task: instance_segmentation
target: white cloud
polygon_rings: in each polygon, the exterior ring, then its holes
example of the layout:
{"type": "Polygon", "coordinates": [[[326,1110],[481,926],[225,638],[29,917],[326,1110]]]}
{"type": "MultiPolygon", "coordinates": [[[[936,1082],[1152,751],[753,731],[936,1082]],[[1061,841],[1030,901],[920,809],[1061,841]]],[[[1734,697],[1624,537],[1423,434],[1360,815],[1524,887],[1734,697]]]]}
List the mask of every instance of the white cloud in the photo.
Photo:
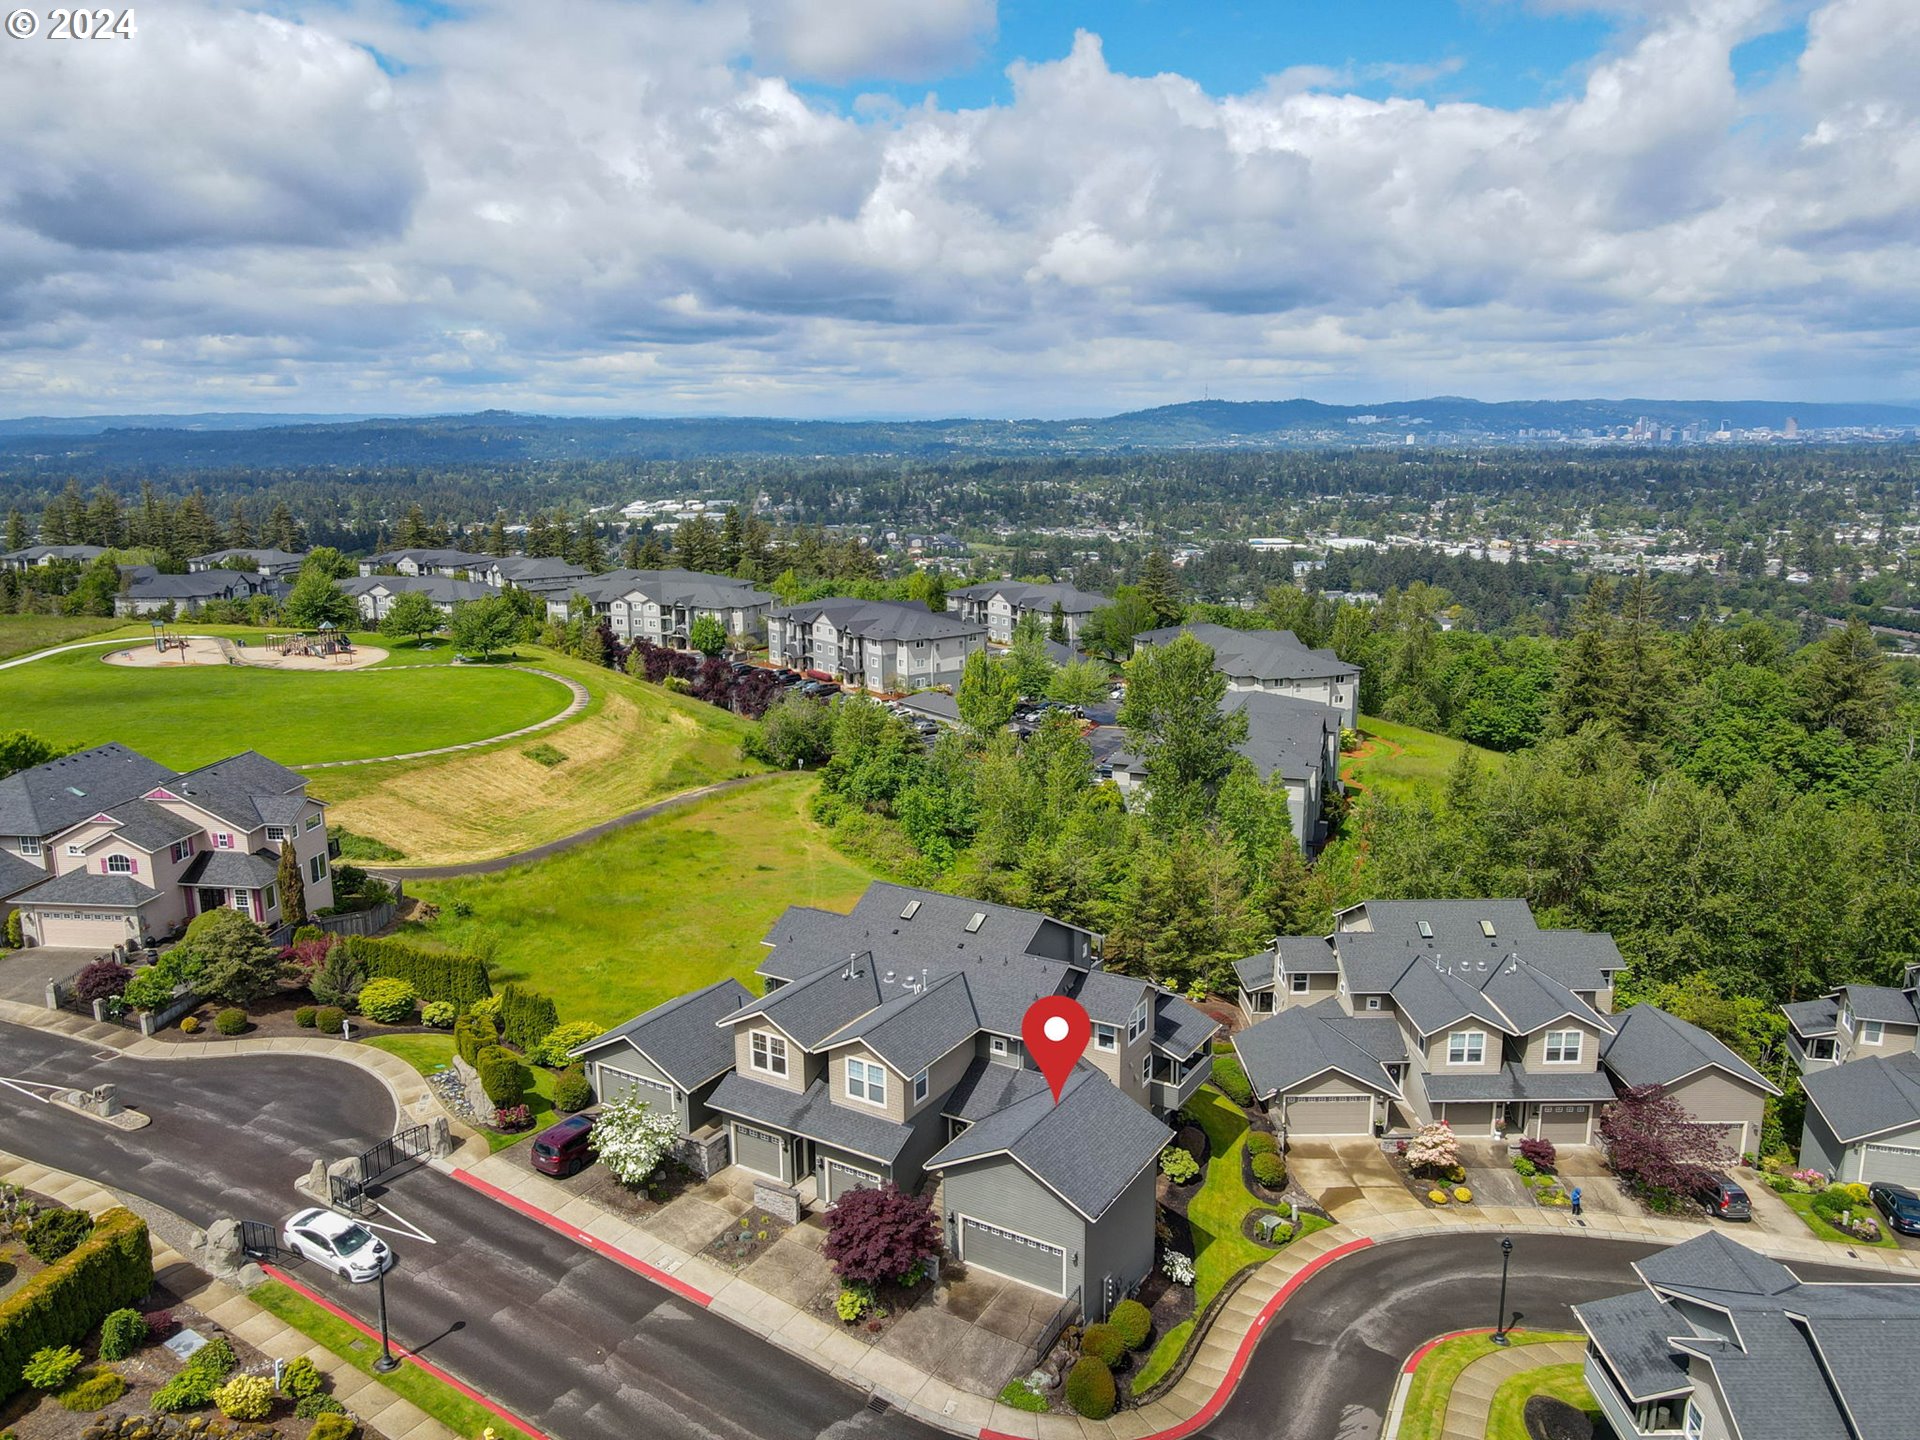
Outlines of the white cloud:
{"type": "Polygon", "coordinates": [[[1635,27],[1565,99],[1518,109],[1343,94],[1355,76],[1287,71],[1252,94],[1216,97],[1185,76],[1116,73],[1091,33],[1057,59],[1015,64],[1009,102],[973,110],[867,103],[848,116],[805,98],[786,77],[895,75],[952,64],[992,28],[990,3],[857,7],[814,0],[577,0],[553,14],[488,0],[422,28],[375,1],[270,16],[182,0],[125,46],[10,48],[0,119],[14,146],[0,167],[0,410],[201,406],[220,396],[298,408],[450,407],[1061,413],[1239,387],[1238,394],[1779,392],[1900,396],[1920,392],[1920,130],[1911,78],[1920,62],[1920,10],[1908,0],[1833,0],[1812,14],[1801,63],[1754,95],[1736,87],[1728,54],[1784,13],[1764,0],[1634,5],[1635,27]]]}

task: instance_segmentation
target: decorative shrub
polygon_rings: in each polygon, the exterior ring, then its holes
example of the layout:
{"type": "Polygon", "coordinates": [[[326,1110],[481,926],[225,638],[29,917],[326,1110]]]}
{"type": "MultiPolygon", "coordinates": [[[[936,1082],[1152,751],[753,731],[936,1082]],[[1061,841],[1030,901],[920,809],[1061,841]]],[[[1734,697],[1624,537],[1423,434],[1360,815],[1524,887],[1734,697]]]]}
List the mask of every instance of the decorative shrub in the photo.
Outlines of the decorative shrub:
{"type": "MultiPolygon", "coordinates": [[[[466,1009],[466,1013],[471,1016],[495,1017],[497,1030],[497,1018],[502,1004],[501,997],[490,993],[470,1002],[466,1009]]],[[[456,902],[456,911],[459,902],[456,902]]]]}
{"type": "Polygon", "coordinates": [[[75,1413],[91,1413],[102,1409],[120,1399],[130,1387],[125,1379],[110,1369],[99,1367],[83,1371],[54,1397],[62,1407],[75,1413]]]}
{"type": "Polygon", "coordinates": [[[1551,1140],[1530,1137],[1520,1140],[1518,1148],[1520,1157],[1528,1161],[1538,1170],[1549,1172],[1554,1171],[1557,1165],[1557,1149],[1551,1140]]]}
{"type": "Polygon", "coordinates": [[[1868,1187],[1864,1184],[1856,1182],[1848,1182],[1832,1185],[1826,1193],[1841,1195],[1856,1207],[1868,1204],[1870,1198],[1868,1187]]]}
{"type": "Polygon", "coordinates": [[[1141,1303],[1132,1299],[1124,1299],[1117,1304],[1108,1318],[1108,1325],[1120,1334],[1129,1350],[1140,1350],[1151,1334],[1152,1326],[1151,1312],[1141,1303]]]}
{"type": "Polygon", "coordinates": [[[168,1309],[161,1309],[149,1312],[143,1312],[141,1317],[147,1327],[148,1335],[155,1340],[161,1340],[169,1337],[175,1329],[175,1321],[172,1311],[168,1309]]]}
{"type": "Polygon", "coordinates": [[[359,1425],[351,1416],[342,1412],[320,1414],[314,1421],[308,1433],[307,1440],[355,1440],[359,1433],[359,1425]]]}
{"type": "Polygon", "coordinates": [[[525,1095],[523,1072],[519,1059],[498,1046],[493,1046],[480,1052],[474,1064],[488,1098],[497,1108],[506,1109],[521,1105],[525,1095]]]}
{"type": "Polygon", "coordinates": [[[1454,1201],[1461,1204],[1467,1204],[1471,1202],[1473,1197],[1470,1188],[1463,1186],[1459,1186],[1454,1189],[1452,1193],[1454,1201]]]}
{"type": "Polygon", "coordinates": [[[316,1028],[318,1008],[314,1006],[303,1006],[296,1009],[295,1014],[295,1024],[301,1028],[310,1029],[316,1028]]]}
{"type": "Polygon", "coordinates": [[[1516,1173],[1524,1178],[1531,1179],[1539,1173],[1536,1164],[1524,1156],[1515,1156],[1512,1162],[1512,1166],[1516,1173]]]}
{"type": "Polygon", "coordinates": [[[88,1211],[78,1209],[42,1211],[27,1227],[25,1241],[28,1252],[44,1264],[51,1264],[75,1250],[90,1234],[94,1222],[88,1211]]]}
{"type": "Polygon", "coordinates": [[[215,1336],[193,1354],[187,1363],[187,1368],[196,1368],[210,1375],[217,1381],[223,1378],[234,1369],[238,1362],[237,1356],[228,1340],[223,1336],[215,1336]]]}
{"type": "Polygon", "coordinates": [[[1279,1153],[1279,1143],[1276,1137],[1266,1132],[1257,1131],[1248,1136],[1245,1148],[1250,1155],[1273,1154],[1279,1153]]]}
{"type": "Polygon", "coordinates": [[[573,1021],[555,1026],[533,1048],[529,1055],[535,1062],[553,1068],[565,1068],[573,1063],[569,1052],[595,1038],[601,1033],[599,1027],[585,1021],[573,1021]]]}
{"type": "Polygon", "coordinates": [[[84,1362],[84,1357],[78,1349],[70,1345],[45,1347],[33,1353],[22,1368],[21,1377],[29,1385],[40,1390],[54,1390],[64,1386],[84,1362]]]}
{"type": "Polygon", "coordinates": [[[308,1419],[323,1415],[336,1415],[345,1413],[345,1406],[332,1395],[324,1393],[315,1393],[298,1399],[293,1411],[297,1418],[308,1419]]]}
{"type": "Polygon", "coordinates": [[[864,1285],[844,1285],[835,1298],[836,1313],[842,1321],[850,1324],[859,1321],[867,1312],[873,1302],[872,1290],[864,1285]]]}
{"type": "Polygon", "coordinates": [[[1200,1173],[1200,1165],[1191,1153],[1176,1146],[1169,1146],[1160,1155],[1160,1168],[1173,1184],[1184,1185],[1194,1180],[1200,1173]]]}
{"type": "Polygon", "coordinates": [[[179,1029],[186,1034],[196,1034],[201,1030],[202,1026],[198,1018],[192,1015],[187,1015],[180,1020],[179,1029]]]}
{"type": "Polygon", "coordinates": [[[499,1014],[503,1035],[507,1042],[532,1059],[535,1049],[558,1024],[557,1008],[551,996],[510,982],[502,993],[499,1014]]]}
{"type": "Polygon", "coordinates": [[[877,1189],[861,1188],[842,1197],[827,1217],[827,1239],[822,1251],[841,1280],[874,1283],[901,1280],[927,1257],[942,1252],[941,1224],[926,1197],[907,1193],[891,1182],[877,1189]]]}
{"type": "Polygon", "coordinates": [[[563,1072],[555,1081],[553,1095],[554,1108],[563,1113],[573,1113],[589,1107],[594,1101],[593,1089],[582,1068],[576,1066],[563,1072]]]}
{"type": "Polygon", "coordinates": [[[1405,1155],[1410,1168],[1417,1174],[1441,1174],[1451,1171],[1459,1162],[1459,1141],[1446,1122],[1435,1122],[1422,1127],[1409,1143],[1405,1155]]]}
{"type": "Polygon", "coordinates": [[[1094,1355],[1083,1355],[1068,1373],[1065,1389],[1068,1403],[1075,1412],[1088,1419],[1103,1420],[1111,1416],[1116,1406],[1117,1392],[1111,1369],[1094,1355]]]}
{"type": "Polygon", "coordinates": [[[214,1029],[223,1036],[234,1036],[243,1032],[248,1026],[248,1016],[243,1010],[232,1007],[220,1009],[214,1020],[214,1029]]]}
{"type": "Polygon", "coordinates": [[[1213,1062],[1212,1081],[1235,1104],[1246,1107],[1253,1103],[1253,1093],[1251,1085],[1237,1056],[1230,1048],[1226,1053],[1216,1052],[1213,1062]]]}
{"type": "Polygon", "coordinates": [[[1168,1250],[1163,1255],[1161,1268],[1170,1280],[1179,1285],[1190,1286],[1194,1283],[1195,1271],[1193,1258],[1181,1252],[1168,1250]]]}
{"type": "Polygon", "coordinates": [[[1286,1182],[1286,1170],[1284,1160],[1277,1154],[1269,1153],[1254,1155],[1249,1165],[1255,1180],[1271,1189],[1282,1188],[1286,1182]]]}
{"type": "Polygon", "coordinates": [[[174,1413],[203,1407],[211,1403],[219,1381],[218,1377],[189,1365],[176,1374],[156,1391],[151,1400],[151,1408],[158,1413],[174,1413]]]}
{"type": "Polygon", "coordinates": [[[494,1117],[493,1128],[502,1132],[515,1133],[531,1128],[533,1122],[532,1111],[525,1103],[497,1108],[494,1117]]]}
{"type": "Polygon", "coordinates": [[[1119,1364],[1130,1348],[1125,1339],[1116,1328],[1109,1324],[1097,1323],[1087,1326],[1082,1335],[1081,1344],[1082,1354],[1096,1357],[1106,1366],[1110,1368],[1119,1364]]]}
{"type": "Polygon", "coordinates": [[[456,1022],[452,1030],[456,1051],[465,1062],[478,1068],[480,1053],[491,1048],[497,1048],[500,1037],[497,1022],[492,1014],[471,1009],[456,1022]]]}
{"type": "Polygon", "coordinates": [[[421,1022],[430,1027],[438,1029],[450,1029],[456,1021],[457,1013],[455,1005],[449,1001],[432,1001],[422,1006],[420,1016],[421,1022]]]}
{"type": "Polygon", "coordinates": [[[298,1401],[322,1392],[325,1382],[324,1377],[312,1360],[305,1356],[300,1356],[288,1363],[283,1369],[280,1382],[281,1390],[298,1401]]]}
{"type": "Polygon", "coordinates": [[[326,1035],[337,1036],[342,1033],[345,1019],[345,1012],[340,1006],[323,1006],[316,1013],[315,1025],[319,1033],[326,1035]]]}
{"type": "Polygon", "coordinates": [[[492,995],[486,963],[475,956],[420,950],[399,940],[357,936],[341,938],[341,947],[362,967],[369,980],[385,977],[404,980],[412,985],[418,998],[427,1001],[442,1000],[469,1005],[492,995]]]}
{"type": "Polygon", "coordinates": [[[411,984],[404,980],[390,977],[368,980],[361,990],[357,1002],[361,1013],[376,1021],[386,1024],[404,1023],[412,1018],[417,1002],[416,992],[411,984]]]}
{"type": "Polygon", "coordinates": [[[1429,1191],[1427,1197],[1431,1203],[1437,1206],[1443,1206],[1449,1203],[1449,1196],[1447,1191],[1437,1188],[1429,1191]]]}
{"type": "Polygon", "coordinates": [[[78,999],[86,1003],[118,997],[124,993],[134,973],[127,965],[111,960],[97,960],[82,968],[73,979],[73,992],[78,999]]]}
{"type": "Polygon", "coordinates": [[[123,1307],[110,1313],[102,1320],[99,1347],[100,1358],[111,1361],[126,1358],[143,1344],[148,1334],[148,1325],[137,1310],[123,1307]]]}
{"type": "Polygon", "coordinates": [[[231,1419],[247,1421],[264,1419],[271,1410],[273,1395],[272,1381],[265,1375],[240,1374],[229,1380],[215,1392],[214,1401],[222,1413],[231,1419]]]}

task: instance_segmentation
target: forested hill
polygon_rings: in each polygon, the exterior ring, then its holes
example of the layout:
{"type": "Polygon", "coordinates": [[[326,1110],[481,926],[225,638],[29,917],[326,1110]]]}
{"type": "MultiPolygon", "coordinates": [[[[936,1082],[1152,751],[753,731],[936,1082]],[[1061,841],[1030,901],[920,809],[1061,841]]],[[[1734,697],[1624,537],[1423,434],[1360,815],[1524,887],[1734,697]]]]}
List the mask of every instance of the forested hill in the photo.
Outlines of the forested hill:
{"type": "Polygon", "coordinates": [[[1133,450],[1248,448],[1400,443],[1408,436],[1430,443],[1505,443],[1542,430],[1574,434],[1630,425],[1642,417],[1664,425],[1782,429],[1791,416],[1804,431],[1872,427],[1920,429],[1920,406],[1783,402],[1610,400],[1487,402],[1441,397],[1371,406],[1333,405],[1302,399],[1268,402],[1201,401],[1097,418],[1062,420],[805,421],[746,417],[610,419],[524,415],[501,411],[455,416],[323,420],[312,417],[217,414],[175,417],[28,418],[0,422],[0,473],[31,475],[256,467],[282,469],[518,464],[553,461],[670,460],[749,455],[797,458],[883,456],[926,459],[973,454],[1084,454],[1133,450]]]}

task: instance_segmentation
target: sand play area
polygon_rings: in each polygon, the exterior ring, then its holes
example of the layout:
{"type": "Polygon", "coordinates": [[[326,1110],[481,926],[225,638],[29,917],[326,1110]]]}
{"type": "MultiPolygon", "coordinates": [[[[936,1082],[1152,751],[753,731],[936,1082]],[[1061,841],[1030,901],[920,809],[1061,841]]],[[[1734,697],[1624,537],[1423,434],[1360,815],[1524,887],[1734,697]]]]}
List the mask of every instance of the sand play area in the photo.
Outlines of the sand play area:
{"type": "Polygon", "coordinates": [[[341,671],[365,668],[387,658],[388,651],[379,647],[361,645],[330,655],[284,653],[281,643],[268,644],[264,636],[243,642],[203,636],[170,636],[163,652],[150,641],[109,652],[103,657],[108,664],[154,669],[162,666],[239,664],[284,670],[341,671]]]}

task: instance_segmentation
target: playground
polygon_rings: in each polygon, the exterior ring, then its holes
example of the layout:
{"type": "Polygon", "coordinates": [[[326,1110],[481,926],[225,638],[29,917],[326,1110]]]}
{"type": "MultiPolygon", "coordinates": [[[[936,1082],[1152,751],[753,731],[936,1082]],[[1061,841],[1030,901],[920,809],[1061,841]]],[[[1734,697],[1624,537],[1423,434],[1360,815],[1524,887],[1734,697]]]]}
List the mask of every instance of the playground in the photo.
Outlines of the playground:
{"type": "Polygon", "coordinates": [[[140,668],[175,667],[205,665],[248,665],[289,671],[363,669],[387,658],[389,652],[379,647],[353,644],[347,635],[328,631],[315,634],[274,634],[236,639],[176,634],[161,630],[152,641],[110,651],[102,657],[108,664],[140,668]]]}

